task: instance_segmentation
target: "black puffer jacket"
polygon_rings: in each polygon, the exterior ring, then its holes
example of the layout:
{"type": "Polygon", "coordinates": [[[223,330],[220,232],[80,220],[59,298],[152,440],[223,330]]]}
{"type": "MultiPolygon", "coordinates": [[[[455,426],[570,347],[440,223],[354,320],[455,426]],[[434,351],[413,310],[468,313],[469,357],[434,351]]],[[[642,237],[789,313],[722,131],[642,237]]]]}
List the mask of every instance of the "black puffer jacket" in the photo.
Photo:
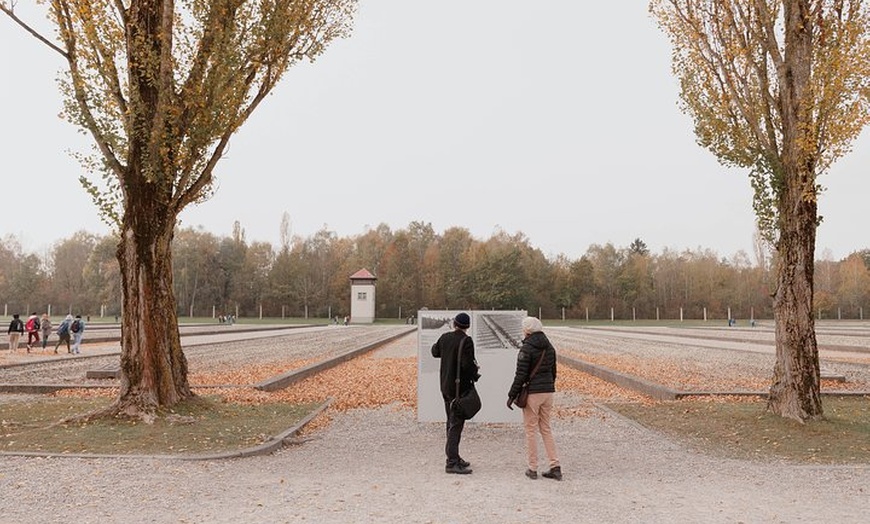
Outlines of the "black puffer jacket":
{"type": "Polygon", "coordinates": [[[517,357],[517,364],[515,377],[507,396],[512,399],[517,397],[523,385],[528,379],[538,360],[544,351],[543,360],[539,368],[529,383],[529,393],[555,392],[555,383],[557,372],[556,350],[543,332],[535,332],[524,339],[517,357]]]}
{"type": "Polygon", "coordinates": [[[451,332],[442,334],[431,349],[433,357],[441,359],[440,368],[440,388],[445,401],[452,400],[456,395],[457,354],[461,341],[465,339],[462,349],[460,371],[460,394],[470,388],[480,378],[479,369],[475,358],[474,345],[472,338],[466,335],[464,331],[458,329],[451,332]]]}

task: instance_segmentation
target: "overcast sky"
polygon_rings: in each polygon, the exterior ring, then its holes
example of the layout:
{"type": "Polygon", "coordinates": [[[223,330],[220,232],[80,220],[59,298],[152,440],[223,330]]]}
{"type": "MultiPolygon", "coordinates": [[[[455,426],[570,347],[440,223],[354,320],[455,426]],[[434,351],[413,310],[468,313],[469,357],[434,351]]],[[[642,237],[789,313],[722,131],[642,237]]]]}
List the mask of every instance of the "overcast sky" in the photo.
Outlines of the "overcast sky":
{"type": "MultiPolygon", "coordinates": [[[[483,241],[495,231],[522,232],[546,254],[580,257],[593,243],[625,247],[638,237],[653,251],[708,248],[727,258],[742,250],[752,255],[754,223],[748,174],[725,168],[695,142],[690,119],[679,111],[667,40],[648,15],[646,0],[612,2],[481,0],[361,0],[352,37],[333,43],[315,63],[295,66],[233,139],[226,157],[218,164],[216,196],[182,213],[182,226],[198,226],[226,237],[238,219],[249,241],[268,241],[278,248],[282,213],[290,213],[293,235],[310,236],[324,227],[342,236],[354,236],[385,222],[395,231],[415,220],[430,223],[438,234],[452,226],[462,226],[483,241]]],[[[69,152],[88,148],[88,139],[57,116],[62,105],[55,80],[63,64],[59,56],[0,16],[0,130],[2,186],[0,235],[17,234],[27,251],[40,252],[79,229],[101,234],[109,232],[78,180],[81,169],[69,152]]],[[[824,221],[818,232],[817,257],[838,259],[870,245],[865,231],[870,143],[866,132],[851,154],[820,180],[828,188],[819,205],[824,221]]]]}

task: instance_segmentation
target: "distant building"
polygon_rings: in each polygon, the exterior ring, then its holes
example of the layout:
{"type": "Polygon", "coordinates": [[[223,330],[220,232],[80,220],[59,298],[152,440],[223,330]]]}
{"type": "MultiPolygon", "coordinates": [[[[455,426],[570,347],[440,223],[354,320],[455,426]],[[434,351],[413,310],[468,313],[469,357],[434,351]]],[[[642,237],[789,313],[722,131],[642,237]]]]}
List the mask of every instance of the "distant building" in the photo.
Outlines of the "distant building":
{"type": "Polygon", "coordinates": [[[361,269],[350,276],[351,286],[351,311],[350,322],[356,324],[369,324],[374,322],[375,316],[375,283],[377,279],[373,274],[366,269],[361,269]]]}

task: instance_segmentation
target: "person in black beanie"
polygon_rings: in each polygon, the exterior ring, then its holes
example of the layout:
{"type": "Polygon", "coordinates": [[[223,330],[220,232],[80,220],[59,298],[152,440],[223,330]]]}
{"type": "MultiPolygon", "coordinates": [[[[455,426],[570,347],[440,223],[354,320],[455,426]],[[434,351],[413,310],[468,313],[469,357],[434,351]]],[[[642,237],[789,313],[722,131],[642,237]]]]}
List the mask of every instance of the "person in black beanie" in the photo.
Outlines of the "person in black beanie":
{"type": "Polygon", "coordinates": [[[470,463],[460,457],[459,446],[465,421],[463,417],[453,412],[451,402],[456,396],[457,366],[459,370],[459,394],[471,388],[480,377],[479,369],[475,359],[473,339],[465,333],[470,326],[470,316],[464,312],[456,315],[453,321],[454,330],[443,334],[431,348],[432,356],[440,359],[440,387],[447,417],[446,428],[447,439],[445,449],[447,458],[445,472],[456,474],[472,474],[470,463]],[[462,343],[461,363],[457,363],[460,345],[462,343]]]}

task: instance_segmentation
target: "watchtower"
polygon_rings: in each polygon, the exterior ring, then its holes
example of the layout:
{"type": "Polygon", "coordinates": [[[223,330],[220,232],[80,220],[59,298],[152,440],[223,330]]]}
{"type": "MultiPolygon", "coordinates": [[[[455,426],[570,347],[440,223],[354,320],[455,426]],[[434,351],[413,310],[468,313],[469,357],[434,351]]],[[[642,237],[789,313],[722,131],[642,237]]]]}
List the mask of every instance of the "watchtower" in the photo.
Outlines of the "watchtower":
{"type": "Polygon", "coordinates": [[[357,324],[373,323],[375,318],[375,283],[377,279],[373,274],[366,269],[361,269],[350,276],[351,286],[351,311],[350,322],[357,324]]]}

